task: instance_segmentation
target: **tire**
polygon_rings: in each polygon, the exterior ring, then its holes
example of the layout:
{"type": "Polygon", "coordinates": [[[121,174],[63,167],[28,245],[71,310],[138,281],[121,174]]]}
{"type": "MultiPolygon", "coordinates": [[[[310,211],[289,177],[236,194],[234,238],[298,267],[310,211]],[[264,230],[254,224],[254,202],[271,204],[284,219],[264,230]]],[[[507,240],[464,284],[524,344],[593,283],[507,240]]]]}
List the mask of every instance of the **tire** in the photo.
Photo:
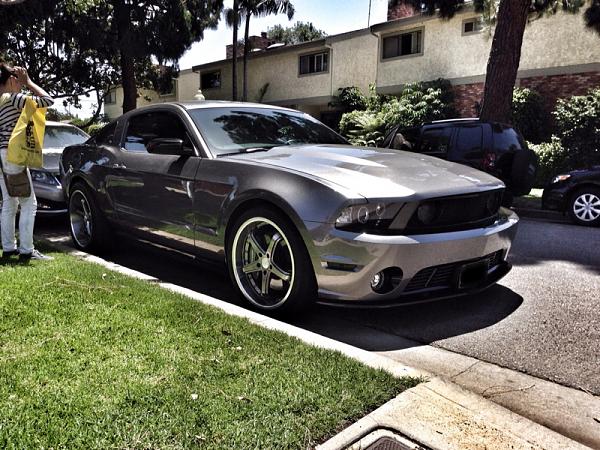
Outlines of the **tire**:
{"type": "Polygon", "coordinates": [[[316,296],[316,283],[313,268],[305,245],[297,230],[287,218],[274,209],[266,207],[258,207],[244,213],[236,219],[230,230],[227,246],[227,263],[231,279],[239,292],[252,309],[268,314],[286,316],[307,310],[316,296]]]}
{"type": "Polygon", "coordinates": [[[529,194],[535,182],[538,165],[538,159],[535,153],[527,148],[522,150],[516,151],[513,157],[510,179],[510,184],[509,188],[515,197],[529,194]]]}
{"type": "Polygon", "coordinates": [[[110,252],[113,246],[113,237],[109,224],[97,204],[97,200],[89,187],[81,182],[76,182],[72,187],[70,191],[68,206],[70,231],[73,243],[76,248],[83,251],[98,254],[104,254],[110,252]]]}
{"type": "Polygon", "coordinates": [[[578,190],[571,196],[568,205],[568,212],[571,219],[576,224],[588,226],[596,226],[600,225],[600,189],[593,187],[586,187],[578,190]]]}

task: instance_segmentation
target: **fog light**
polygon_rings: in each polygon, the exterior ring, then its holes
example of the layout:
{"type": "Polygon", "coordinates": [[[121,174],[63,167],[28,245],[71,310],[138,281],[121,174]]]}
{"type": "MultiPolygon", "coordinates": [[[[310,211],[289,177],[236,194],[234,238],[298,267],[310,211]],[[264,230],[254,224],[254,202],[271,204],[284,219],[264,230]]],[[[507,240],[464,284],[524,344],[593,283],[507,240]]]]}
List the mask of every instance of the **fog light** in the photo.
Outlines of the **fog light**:
{"type": "Polygon", "coordinates": [[[372,280],[371,281],[371,286],[374,291],[380,291],[383,286],[385,282],[385,274],[382,272],[378,272],[380,273],[375,274],[372,280]]]}
{"type": "Polygon", "coordinates": [[[424,204],[418,207],[417,212],[417,216],[420,222],[424,224],[424,225],[428,225],[432,223],[435,219],[437,214],[437,209],[435,204],[424,204]]]}

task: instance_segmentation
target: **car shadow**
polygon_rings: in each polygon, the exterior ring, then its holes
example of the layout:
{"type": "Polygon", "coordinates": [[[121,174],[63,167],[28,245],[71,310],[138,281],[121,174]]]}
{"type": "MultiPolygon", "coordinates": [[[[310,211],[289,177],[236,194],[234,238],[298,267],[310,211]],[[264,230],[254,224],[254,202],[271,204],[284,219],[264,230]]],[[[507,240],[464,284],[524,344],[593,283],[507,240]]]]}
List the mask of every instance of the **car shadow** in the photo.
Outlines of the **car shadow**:
{"type": "MultiPolygon", "coordinates": [[[[289,323],[330,338],[370,351],[385,351],[406,349],[469,333],[495,325],[516,311],[523,302],[523,298],[505,286],[495,285],[485,291],[477,294],[427,303],[400,306],[382,309],[338,307],[316,304],[305,314],[285,320],[289,323]]],[[[113,252],[104,259],[155,277],[160,280],[178,285],[242,307],[247,306],[234,288],[223,265],[196,261],[186,255],[151,244],[120,238],[113,252]]]]}
{"type": "Polygon", "coordinates": [[[523,298],[505,286],[495,285],[486,291],[473,295],[419,304],[377,309],[373,308],[345,308],[322,305],[317,305],[312,312],[294,321],[293,324],[339,341],[370,351],[383,351],[400,350],[422,345],[469,333],[495,325],[516,311],[523,302],[523,298]]]}

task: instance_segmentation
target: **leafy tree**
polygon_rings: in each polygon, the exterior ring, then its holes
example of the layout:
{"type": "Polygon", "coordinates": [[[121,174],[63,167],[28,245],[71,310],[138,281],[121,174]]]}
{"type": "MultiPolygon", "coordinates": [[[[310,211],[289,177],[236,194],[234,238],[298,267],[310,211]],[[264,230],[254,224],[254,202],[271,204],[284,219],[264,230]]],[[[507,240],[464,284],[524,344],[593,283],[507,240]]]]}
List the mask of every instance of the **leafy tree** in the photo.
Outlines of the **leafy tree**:
{"type": "Polygon", "coordinates": [[[176,62],[191,45],[202,38],[205,29],[216,27],[223,8],[223,0],[189,0],[185,2],[178,0],[148,0],[141,2],[134,2],[130,0],[60,0],[65,6],[66,14],[55,20],[64,29],[65,39],[75,39],[80,49],[84,51],[91,50],[102,56],[103,60],[115,65],[118,69],[124,93],[123,112],[136,108],[138,84],[152,83],[159,77],[177,71],[176,62]],[[158,69],[152,69],[154,60],[158,62],[158,69]],[[171,62],[171,69],[165,68],[171,62]],[[137,78],[142,78],[142,83],[137,78]]]}
{"type": "MultiPolygon", "coordinates": [[[[11,17],[11,24],[0,23],[0,45],[5,60],[26,67],[31,78],[46,89],[56,99],[61,100],[64,106],[70,105],[81,108],[80,98],[96,95],[96,110],[91,120],[92,121],[100,115],[103,99],[111,85],[118,83],[118,74],[111,64],[106,62],[100,54],[92,49],[83,50],[79,48],[77,39],[68,35],[61,25],[61,21],[54,18],[65,14],[64,3],[46,2],[28,2],[13,8],[5,8],[11,17]],[[33,21],[29,8],[32,7],[36,10],[35,3],[41,7],[37,12],[41,14],[33,21]]],[[[1,15],[5,20],[7,16],[1,15]]]]}
{"type": "MultiPolygon", "coordinates": [[[[285,13],[290,21],[292,19],[295,11],[293,5],[290,0],[240,0],[240,11],[245,20],[244,48],[243,59],[243,93],[242,97],[243,101],[247,100],[248,83],[247,62],[250,50],[249,37],[249,32],[250,20],[252,16],[262,17],[274,14],[285,13]]],[[[234,52],[237,49],[234,43],[234,52]]]]}
{"type": "Polygon", "coordinates": [[[272,27],[268,28],[267,33],[269,39],[290,45],[321,39],[328,35],[322,30],[318,29],[310,22],[305,22],[297,21],[292,27],[284,27],[278,24],[272,27]]]}
{"type": "MultiPolygon", "coordinates": [[[[586,2],[586,0],[501,0],[497,6],[497,0],[474,0],[473,3],[477,11],[489,16],[489,12],[497,7],[497,15],[488,18],[496,24],[493,40],[487,67],[483,102],[480,117],[485,120],[494,120],[502,122],[510,122],[512,93],[519,65],[523,36],[528,19],[533,16],[539,16],[545,12],[554,13],[560,8],[571,13],[578,11],[586,2]]],[[[394,6],[399,3],[405,3],[410,4],[430,15],[437,14],[444,18],[450,18],[464,6],[466,0],[389,0],[389,5],[394,6]]],[[[585,14],[587,25],[600,33],[600,0],[591,0],[591,4],[585,14]]]]}

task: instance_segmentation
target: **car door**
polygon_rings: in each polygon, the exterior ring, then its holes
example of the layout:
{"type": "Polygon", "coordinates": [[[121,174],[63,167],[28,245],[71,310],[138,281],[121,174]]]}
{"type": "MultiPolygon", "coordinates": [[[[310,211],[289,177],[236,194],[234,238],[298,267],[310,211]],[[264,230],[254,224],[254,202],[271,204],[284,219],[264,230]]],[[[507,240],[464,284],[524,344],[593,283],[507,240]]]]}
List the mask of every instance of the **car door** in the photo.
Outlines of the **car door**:
{"type": "Polygon", "coordinates": [[[108,188],[119,221],[125,226],[153,241],[163,243],[171,247],[192,252],[194,245],[193,183],[201,160],[185,123],[175,112],[166,110],[154,110],[129,116],[122,137],[120,158],[113,166],[113,177],[108,188]],[[179,149],[167,150],[171,154],[156,153],[153,143],[158,139],[180,139],[184,143],[179,149]]]}

